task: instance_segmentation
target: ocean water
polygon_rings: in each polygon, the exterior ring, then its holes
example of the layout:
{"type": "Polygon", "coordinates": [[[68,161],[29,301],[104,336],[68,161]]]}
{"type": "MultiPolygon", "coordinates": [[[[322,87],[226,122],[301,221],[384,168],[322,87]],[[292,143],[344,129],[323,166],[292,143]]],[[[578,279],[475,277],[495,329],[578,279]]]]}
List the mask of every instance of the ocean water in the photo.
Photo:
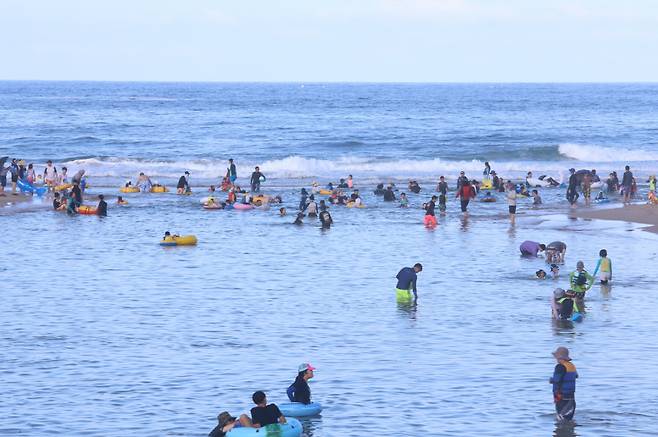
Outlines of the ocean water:
{"type": "Polygon", "coordinates": [[[48,159],[89,173],[88,203],[100,192],[109,196],[109,217],[69,216],[48,210],[48,198],[0,210],[0,225],[4,231],[0,317],[0,435],[124,436],[139,435],[204,436],[214,427],[218,412],[248,413],[252,391],[265,390],[272,402],[282,402],[299,363],[310,362],[319,369],[311,383],[313,398],[326,407],[321,416],[303,421],[306,436],[425,435],[499,436],[508,434],[578,436],[654,435],[658,419],[658,347],[654,342],[658,318],[658,279],[654,276],[658,237],[636,225],[568,218],[561,188],[541,190],[547,205],[537,210],[520,200],[516,227],[509,226],[504,199],[492,204],[472,203],[469,216],[461,215],[453,198],[435,230],[423,228],[421,207],[439,173],[453,180],[460,168],[479,176],[484,159],[505,176],[520,178],[528,170],[558,176],[571,166],[619,171],[628,162],[641,178],[658,168],[655,140],[658,123],[658,85],[491,85],[153,84],[5,82],[0,84],[0,155],[21,157],[40,166],[48,159]],[[368,207],[361,210],[332,207],[333,229],[323,232],[313,220],[297,228],[275,211],[206,211],[198,205],[207,185],[224,173],[226,158],[236,158],[241,183],[255,164],[269,177],[263,191],[281,195],[289,211],[298,204],[300,187],[353,174],[368,207]],[[606,247],[613,262],[615,280],[611,288],[594,286],[588,294],[586,319],[581,323],[557,324],[550,319],[549,297],[556,286],[566,287],[566,276],[581,258],[592,272],[600,249],[606,247]],[[555,363],[550,352],[560,345],[569,347],[579,372],[575,427],[556,427],[549,378],[555,363]],[[114,205],[118,185],[142,170],[169,185],[185,170],[192,171],[193,196],[126,194],[129,206],[114,205]],[[547,267],[543,259],[520,259],[517,246],[525,239],[567,242],[568,250],[561,280],[535,281],[534,271],[547,267]],[[409,210],[383,202],[371,193],[376,181],[393,179],[401,184],[408,178],[419,178],[425,190],[411,197],[409,210]],[[397,304],[393,290],[398,269],[422,261],[417,305],[397,304]],[[162,248],[157,244],[165,230],[198,236],[197,247],[162,248]]]}

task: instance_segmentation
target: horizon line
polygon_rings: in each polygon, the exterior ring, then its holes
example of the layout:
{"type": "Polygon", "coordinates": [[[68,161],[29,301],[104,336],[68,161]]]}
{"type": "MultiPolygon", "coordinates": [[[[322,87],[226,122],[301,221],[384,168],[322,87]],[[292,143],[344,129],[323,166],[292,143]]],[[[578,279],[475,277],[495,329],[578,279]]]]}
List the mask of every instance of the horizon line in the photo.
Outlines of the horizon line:
{"type": "Polygon", "coordinates": [[[178,83],[199,84],[343,84],[347,85],[352,84],[357,85],[361,84],[366,85],[370,84],[385,85],[470,85],[518,85],[529,84],[542,85],[579,84],[583,85],[592,84],[658,84],[658,80],[654,81],[535,81],[357,81],[333,81],[303,80],[267,81],[211,80],[144,80],[114,79],[0,79],[0,82],[45,82],[68,83],[80,82],[81,83],[151,83],[174,84],[178,83]]]}

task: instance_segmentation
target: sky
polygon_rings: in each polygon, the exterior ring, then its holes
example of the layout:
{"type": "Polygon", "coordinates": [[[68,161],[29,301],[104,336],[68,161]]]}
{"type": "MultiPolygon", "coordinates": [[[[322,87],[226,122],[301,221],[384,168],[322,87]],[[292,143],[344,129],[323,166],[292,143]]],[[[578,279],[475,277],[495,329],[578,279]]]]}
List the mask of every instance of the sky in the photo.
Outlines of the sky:
{"type": "Polygon", "coordinates": [[[335,0],[0,0],[0,80],[214,81],[321,82],[658,82],[658,0],[643,0],[335,0]]]}

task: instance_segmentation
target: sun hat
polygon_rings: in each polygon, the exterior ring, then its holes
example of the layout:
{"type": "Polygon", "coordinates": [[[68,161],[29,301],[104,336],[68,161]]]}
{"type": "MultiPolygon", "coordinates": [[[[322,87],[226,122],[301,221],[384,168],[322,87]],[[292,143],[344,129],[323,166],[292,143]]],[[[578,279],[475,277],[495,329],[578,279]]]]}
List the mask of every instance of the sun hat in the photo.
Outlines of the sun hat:
{"type": "Polygon", "coordinates": [[[218,421],[220,425],[220,426],[224,427],[225,426],[229,423],[236,420],[236,417],[231,416],[226,410],[218,415],[218,421]]]}
{"type": "Polygon", "coordinates": [[[307,370],[313,371],[316,369],[309,363],[303,363],[298,366],[298,372],[308,371],[307,370]]]}
{"type": "Polygon", "coordinates": [[[552,354],[555,358],[560,360],[571,361],[571,359],[569,356],[569,352],[568,348],[564,347],[558,347],[552,354]]]}

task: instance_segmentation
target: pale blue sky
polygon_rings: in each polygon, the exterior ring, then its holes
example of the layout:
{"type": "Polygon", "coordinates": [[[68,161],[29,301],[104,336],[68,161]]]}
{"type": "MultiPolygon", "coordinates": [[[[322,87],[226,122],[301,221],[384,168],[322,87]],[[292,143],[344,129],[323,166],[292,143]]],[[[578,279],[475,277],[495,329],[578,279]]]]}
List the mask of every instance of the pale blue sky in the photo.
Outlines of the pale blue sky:
{"type": "Polygon", "coordinates": [[[541,0],[326,0],[232,0],[112,0],[0,0],[1,79],[215,81],[505,82],[624,81],[658,81],[658,0],[541,0]]]}

